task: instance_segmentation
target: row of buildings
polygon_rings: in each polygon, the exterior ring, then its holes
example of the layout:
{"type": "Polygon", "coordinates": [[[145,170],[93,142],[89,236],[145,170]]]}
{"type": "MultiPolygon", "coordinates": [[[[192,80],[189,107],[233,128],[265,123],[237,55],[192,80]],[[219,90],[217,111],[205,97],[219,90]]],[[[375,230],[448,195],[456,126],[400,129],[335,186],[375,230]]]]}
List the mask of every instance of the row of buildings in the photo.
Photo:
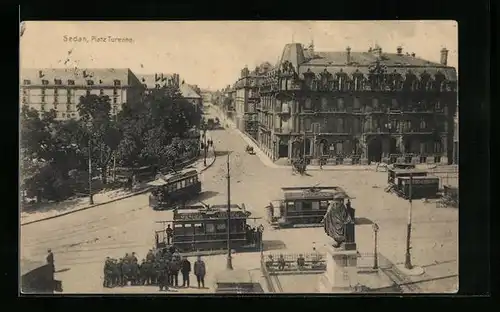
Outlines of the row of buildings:
{"type": "Polygon", "coordinates": [[[37,69],[21,69],[20,96],[21,104],[37,110],[41,113],[55,109],[58,119],[78,118],[77,105],[80,97],[91,94],[102,95],[108,95],[111,101],[112,114],[117,114],[125,103],[139,100],[142,95],[152,90],[167,86],[173,86],[178,87],[183,97],[198,107],[202,105],[202,101],[199,88],[181,81],[178,74],[167,74],[163,73],[149,74],[136,74],[127,68],[91,68],[79,69],[57,68],[41,68],[37,69]]]}
{"type": "Polygon", "coordinates": [[[386,162],[402,160],[431,163],[447,163],[458,162],[458,129],[457,74],[456,69],[447,65],[448,51],[444,48],[439,52],[440,62],[435,63],[404,52],[401,48],[389,53],[377,46],[364,52],[353,52],[349,46],[344,51],[316,52],[313,44],[306,47],[298,43],[286,44],[277,65],[263,63],[251,72],[245,66],[238,81],[220,92],[218,103],[239,129],[253,139],[273,160],[292,159],[304,156],[315,162],[321,158],[327,158],[329,163],[351,163],[386,162]]]}

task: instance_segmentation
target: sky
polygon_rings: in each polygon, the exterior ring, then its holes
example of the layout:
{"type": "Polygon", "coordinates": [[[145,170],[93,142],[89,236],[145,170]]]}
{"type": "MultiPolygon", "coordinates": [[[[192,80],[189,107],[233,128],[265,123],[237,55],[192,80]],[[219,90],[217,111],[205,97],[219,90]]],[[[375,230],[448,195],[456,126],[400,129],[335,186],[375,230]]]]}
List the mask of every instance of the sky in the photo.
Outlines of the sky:
{"type": "Polygon", "coordinates": [[[178,73],[187,83],[215,91],[235,82],[239,76],[242,68],[246,65],[251,69],[265,61],[276,64],[286,43],[297,42],[307,45],[313,40],[316,51],[344,51],[348,45],[354,51],[366,51],[377,43],[384,51],[395,53],[397,46],[403,46],[403,53],[409,52],[429,61],[439,62],[441,49],[445,47],[449,50],[448,65],[458,68],[458,29],[456,21],[247,21],[108,21],[104,22],[28,21],[20,41],[20,68],[76,67],[83,68],[129,68],[136,73],[178,73]],[[125,39],[111,42],[109,37],[125,39]],[[81,41],[69,41],[70,37],[81,41]]]}

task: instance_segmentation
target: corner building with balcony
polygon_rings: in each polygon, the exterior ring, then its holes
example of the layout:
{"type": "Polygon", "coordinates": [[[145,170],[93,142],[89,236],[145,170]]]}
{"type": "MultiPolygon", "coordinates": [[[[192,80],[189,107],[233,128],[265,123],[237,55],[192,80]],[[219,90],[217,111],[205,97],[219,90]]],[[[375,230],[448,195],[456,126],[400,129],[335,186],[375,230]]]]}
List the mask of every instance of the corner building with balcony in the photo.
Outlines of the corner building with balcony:
{"type": "Polygon", "coordinates": [[[384,53],[380,47],[371,48],[366,52],[352,52],[349,47],[340,52],[315,52],[313,44],[306,48],[296,42],[285,46],[280,60],[276,68],[267,73],[260,89],[260,103],[258,107],[260,126],[258,138],[261,146],[274,160],[286,158],[291,159],[304,156],[316,164],[320,158],[327,159],[329,164],[366,164],[373,162],[451,163],[453,158],[454,117],[457,104],[457,76],[455,68],[447,66],[448,50],[441,50],[441,63],[434,63],[403,52],[400,47],[393,53],[384,53]]]}

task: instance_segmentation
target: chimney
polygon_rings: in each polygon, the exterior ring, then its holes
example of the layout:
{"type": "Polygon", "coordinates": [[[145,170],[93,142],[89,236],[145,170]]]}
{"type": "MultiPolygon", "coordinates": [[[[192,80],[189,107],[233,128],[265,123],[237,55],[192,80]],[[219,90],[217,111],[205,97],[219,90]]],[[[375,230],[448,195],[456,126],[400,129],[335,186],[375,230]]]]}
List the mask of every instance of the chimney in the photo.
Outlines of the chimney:
{"type": "Polygon", "coordinates": [[[39,78],[42,78],[44,75],[42,70],[39,70],[39,78]]]}
{"type": "Polygon", "coordinates": [[[351,64],[351,48],[348,46],[346,49],[347,56],[346,58],[347,64],[351,64]]]}
{"type": "Polygon", "coordinates": [[[413,51],[411,54],[412,57],[415,57],[416,55],[413,51]]]}
{"type": "Polygon", "coordinates": [[[441,51],[441,56],[440,63],[445,66],[447,66],[448,50],[445,48],[444,47],[441,51]]]}
{"type": "Polygon", "coordinates": [[[397,49],[397,55],[402,55],[402,50],[403,50],[401,46],[398,46],[397,49]]]}

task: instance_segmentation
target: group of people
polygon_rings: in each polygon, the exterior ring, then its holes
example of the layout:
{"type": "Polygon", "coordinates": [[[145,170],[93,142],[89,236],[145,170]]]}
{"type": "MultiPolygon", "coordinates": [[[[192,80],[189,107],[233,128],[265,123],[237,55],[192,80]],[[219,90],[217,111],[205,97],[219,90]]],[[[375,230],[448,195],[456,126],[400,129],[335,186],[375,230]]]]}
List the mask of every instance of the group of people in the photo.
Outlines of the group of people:
{"type": "MultiPolygon", "coordinates": [[[[118,259],[113,259],[107,256],[104,267],[104,287],[112,287],[134,285],[157,285],[160,291],[169,289],[169,287],[179,287],[179,272],[182,276],[182,287],[190,287],[190,277],[192,270],[191,263],[187,257],[182,257],[178,250],[174,247],[154,251],[150,249],[145,258],[139,263],[135,253],[125,255],[125,257],[118,259]]],[[[194,264],[194,274],[197,278],[198,288],[205,287],[204,280],[206,273],[206,267],[204,262],[199,255],[197,260],[194,264]]]]}
{"type": "Polygon", "coordinates": [[[247,224],[246,227],[246,232],[247,244],[256,246],[257,247],[261,246],[262,241],[262,237],[263,231],[264,229],[262,225],[261,225],[257,227],[251,227],[251,226],[247,224]]]}

